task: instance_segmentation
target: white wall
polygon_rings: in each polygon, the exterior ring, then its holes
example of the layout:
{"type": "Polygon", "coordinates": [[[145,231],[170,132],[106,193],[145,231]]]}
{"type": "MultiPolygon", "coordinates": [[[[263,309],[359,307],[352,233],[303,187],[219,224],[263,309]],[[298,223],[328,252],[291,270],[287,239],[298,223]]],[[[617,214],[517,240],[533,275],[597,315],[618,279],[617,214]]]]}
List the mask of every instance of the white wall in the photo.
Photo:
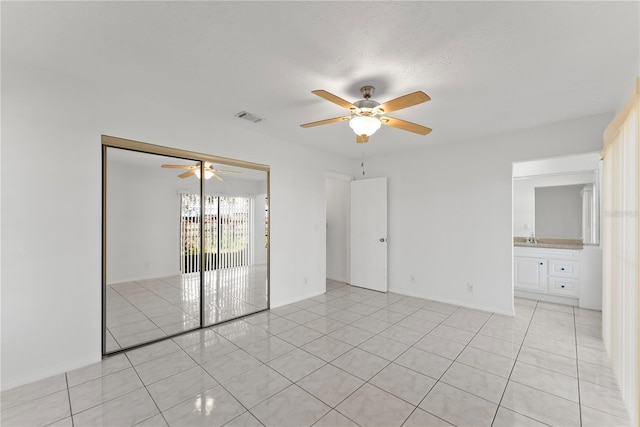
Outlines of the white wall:
{"type": "MultiPolygon", "coordinates": [[[[405,153],[367,159],[367,176],[389,176],[389,287],[391,291],[424,297],[502,313],[512,313],[513,303],[512,272],[512,162],[595,151],[601,147],[602,133],[612,115],[604,114],[522,130],[450,145],[437,143],[437,130],[418,143],[427,147],[405,153]],[[475,290],[474,294],[466,293],[466,283],[473,283],[475,290]],[[410,283],[410,275],[415,275],[417,283],[410,283]]],[[[351,168],[355,176],[358,169],[354,161],[351,168]]],[[[380,144],[394,141],[375,141],[380,144]]]]}
{"type": "Polygon", "coordinates": [[[348,172],[347,161],[330,155],[261,136],[259,127],[226,125],[201,112],[175,109],[173,105],[159,105],[126,93],[27,64],[17,59],[2,55],[2,209],[1,388],[5,389],[95,362],[100,361],[101,319],[101,154],[100,135],[105,134],[271,165],[271,302],[273,307],[322,293],[325,289],[325,169],[348,172]]]}
{"type": "Polygon", "coordinates": [[[513,184],[513,237],[529,237],[533,232],[535,236],[535,187],[530,179],[522,180],[514,179],[513,184]]]}
{"type": "Polygon", "coordinates": [[[334,177],[326,177],[326,248],[327,278],[338,281],[348,283],[350,280],[350,178],[334,177]]]}
{"type": "Polygon", "coordinates": [[[602,302],[603,296],[602,291],[603,285],[602,281],[603,273],[603,252],[601,246],[591,245],[585,245],[580,254],[580,283],[579,306],[582,308],[597,310],[602,310],[602,302]]]}
{"type": "Polygon", "coordinates": [[[514,163],[513,168],[513,174],[514,178],[521,178],[539,176],[561,175],[595,170],[599,168],[600,156],[600,149],[595,152],[583,153],[567,156],[557,156],[550,158],[544,158],[514,163]]]}

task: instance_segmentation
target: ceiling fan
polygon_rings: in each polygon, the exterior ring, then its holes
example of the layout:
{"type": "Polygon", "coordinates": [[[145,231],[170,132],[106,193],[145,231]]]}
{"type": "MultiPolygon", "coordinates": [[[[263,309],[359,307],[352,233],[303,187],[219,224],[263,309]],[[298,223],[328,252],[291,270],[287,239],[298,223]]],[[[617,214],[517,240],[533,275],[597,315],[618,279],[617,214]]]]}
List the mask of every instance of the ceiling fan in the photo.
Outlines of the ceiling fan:
{"type": "MultiPolygon", "coordinates": [[[[189,170],[177,176],[180,178],[186,178],[194,175],[200,178],[201,176],[201,171],[199,163],[194,164],[196,165],[185,165],[163,164],[161,166],[162,168],[183,169],[187,169],[189,170]]],[[[239,171],[228,170],[218,169],[214,168],[213,164],[208,162],[204,162],[205,169],[204,170],[204,178],[207,180],[213,177],[221,181],[225,180],[217,173],[242,173],[239,171]]]]}
{"type": "Polygon", "coordinates": [[[355,131],[357,143],[368,143],[368,138],[380,128],[382,124],[422,135],[428,134],[432,129],[418,124],[386,116],[384,114],[419,104],[431,100],[429,96],[422,91],[418,91],[393,99],[382,104],[370,99],[376,89],[372,86],[363,86],[360,90],[364,99],[351,103],[324,90],[314,90],[312,93],[350,111],[350,115],[313,122],[300,125],[304,128],[344,121],[349,121],[349,126],[355,131]]]}

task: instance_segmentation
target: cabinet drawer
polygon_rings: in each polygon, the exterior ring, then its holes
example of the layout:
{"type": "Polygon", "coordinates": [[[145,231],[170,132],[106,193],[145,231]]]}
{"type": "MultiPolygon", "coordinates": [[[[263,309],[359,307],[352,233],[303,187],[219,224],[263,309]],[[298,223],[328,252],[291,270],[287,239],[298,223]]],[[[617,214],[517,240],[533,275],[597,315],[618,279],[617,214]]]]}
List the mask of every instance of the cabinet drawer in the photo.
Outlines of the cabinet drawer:
{"type": "Polygon", "coordinates": [[[572,278],[577,279],[578,275],[579,263],[571,261],[563,260],[557,260],[551,259],[548,263],[548,272],[549,276],[561,277],[566,278],[572,278]]]}
{"type": "Polygon", "coordinates": [[[578,280],[572,279],[554,278],[550,277],[548,285],[548,293],[566,296],[579,296],[579,284],[578,280]]]}

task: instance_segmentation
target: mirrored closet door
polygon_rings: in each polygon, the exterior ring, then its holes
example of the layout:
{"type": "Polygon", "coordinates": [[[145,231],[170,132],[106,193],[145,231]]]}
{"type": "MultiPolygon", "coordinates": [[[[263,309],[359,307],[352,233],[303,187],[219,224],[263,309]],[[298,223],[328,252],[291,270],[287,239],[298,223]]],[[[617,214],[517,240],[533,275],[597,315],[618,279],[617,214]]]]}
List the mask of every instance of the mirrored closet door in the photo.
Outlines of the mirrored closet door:
{"type": "Polygon", "coordinates": [[[103,354],[109,354],[263,310],[269,308],[268,257],[268,167],[260,165],[103,136],[103,354]]]}
{"type": "Polygon", "coordinates": [[[205,198],[205,219],[204,223],[205,241],[205,300],[204,323],[210,325],[268,308],[267,268],[268,221],[267,198],[267,173],[263,171],[219,166],[225,181],[219,181],[207,187],[205,198]]]}

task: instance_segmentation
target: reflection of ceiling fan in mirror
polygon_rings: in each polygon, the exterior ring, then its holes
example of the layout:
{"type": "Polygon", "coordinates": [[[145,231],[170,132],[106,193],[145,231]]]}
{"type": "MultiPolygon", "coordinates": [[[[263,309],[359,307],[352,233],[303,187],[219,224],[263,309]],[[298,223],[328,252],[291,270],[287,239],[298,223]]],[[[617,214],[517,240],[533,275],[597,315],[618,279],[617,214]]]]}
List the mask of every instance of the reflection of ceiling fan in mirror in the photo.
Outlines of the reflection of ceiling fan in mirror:
{"type": "Polygon", "coordinates": [[[427,135],[433,129],[417,124],[383,115],[388,113],[416,105],[430,100],[429,96],[423,92],[418,91],[402,96],[381,104],[371,99],[375,89],[373,86],[363,86],[360,90],[364,99],[351,103],[324,90],[315,90],[311,92],[322,98],[350,111],[350,115],[303,124],[300,126],[304,128],[344,121],[349,121],[349,125],[356,134],[356,143],[368,143],[368,138],[380,128],[382,124],[421,135],[427,135]]]}
{"type": "MultiPolygon", "coordinates": [[[[201,176],[201,171],[199,163],[194,164],[196,165],[184,165],[162,164],[161,166],[162,168],[185,169],[189,170],[177,176],[180,178],[186,178],[194,175],[200,178],[201,176]]],[[[208,162],[204,162],[205,169],[204,172],[204,178],[208,180],[213,177],[221,181],[225,181],[218,173],[242,173],[239,171],[227,170],[214,168],[213,164],[208,162]]]]}

